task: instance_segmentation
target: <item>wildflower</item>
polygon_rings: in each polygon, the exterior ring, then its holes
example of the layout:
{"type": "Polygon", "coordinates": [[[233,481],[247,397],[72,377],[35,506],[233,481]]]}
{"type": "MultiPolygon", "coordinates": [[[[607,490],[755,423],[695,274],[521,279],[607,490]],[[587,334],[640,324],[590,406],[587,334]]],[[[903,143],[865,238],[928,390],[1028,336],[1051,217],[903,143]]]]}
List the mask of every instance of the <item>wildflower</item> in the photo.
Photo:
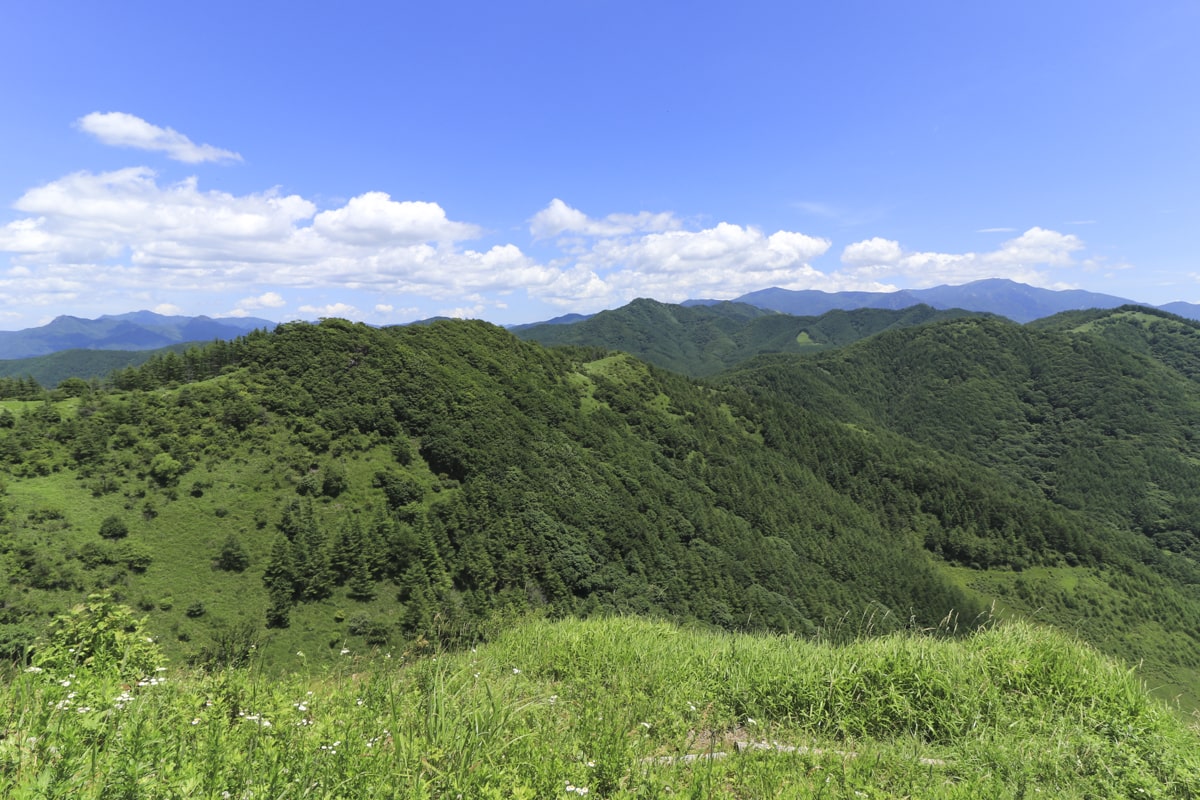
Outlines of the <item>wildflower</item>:
{"type": "Polygon", "coordinates": [[[65,680],[65,679],[59,682],[60,686],[67,687],[71,686],[71,681],[69,680],[65,680]]]}
{"type": "Polygon", "coordinates": [[[651,724],[648,722],[641,722],[640,725],[644,727],[644,728],[648,730],[651,728],[651,724]]]}
{"type": "Polygon", "coordinates": [[[364,705],[364,700],[361,698],[357,698],[356,701],[356,706],[360,706],[364,705]]]}
{"type": "Polygon", "coordinates": [[[303,652],[301,651],[297,651],[296,654],[298,657],[303,658],[305,657],[303,652]]]}
{"type": "Polygon", "coordinates": [[[514,675],[520,674],[521,670],[517,668],[513,668],[512,672],[513,672],[514,675]]]}
{"type": "Polygon", "coordinates": [[[197,717],[192,720],[190,724],[194,726],[200,724],[201,720],[201,719],[197,717]]]}
{"type": "Polygon", "coordinates": [[[568,780],[566,783],[565,792],[572,793],[582,796],[588,795],[589,791],[587,787],[573,786],[568,780]]]}
{"type": "Polygon", "coordinates": [[[350,650],[347,648],[342,648],[340,652],[340,655],[346,655],[350,653],[350,650]]]}
{"type": "Polygon", "coordinates": [[[36,666],[30,666],[24,671],[28,673],[33,673],[35,674],[43,672],[43,668],[36,666]]]}

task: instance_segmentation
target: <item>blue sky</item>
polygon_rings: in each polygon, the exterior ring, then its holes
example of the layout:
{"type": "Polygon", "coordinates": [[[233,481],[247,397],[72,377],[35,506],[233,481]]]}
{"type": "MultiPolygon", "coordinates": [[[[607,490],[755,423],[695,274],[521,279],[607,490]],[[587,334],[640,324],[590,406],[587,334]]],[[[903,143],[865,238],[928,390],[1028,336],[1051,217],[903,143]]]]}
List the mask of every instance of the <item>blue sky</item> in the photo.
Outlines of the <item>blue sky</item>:
{"type": "Polygon", "coordinates": [[[10,3],[0,18],[0,330],[37,326],[60,314],[90,317],[147,308],[165,313],[260,316],[275,320],[341,316],[382,325],[445,314],[512,324],[617,306],[635,297],[726,299],[764,287],[889,290],[1003,277],[1049,288],[1084,288],[1147,302],[1200,301],[1195,239],[1200,230],[1200,4],[1188,2],[651,2],[231,3],[10,3]]]}

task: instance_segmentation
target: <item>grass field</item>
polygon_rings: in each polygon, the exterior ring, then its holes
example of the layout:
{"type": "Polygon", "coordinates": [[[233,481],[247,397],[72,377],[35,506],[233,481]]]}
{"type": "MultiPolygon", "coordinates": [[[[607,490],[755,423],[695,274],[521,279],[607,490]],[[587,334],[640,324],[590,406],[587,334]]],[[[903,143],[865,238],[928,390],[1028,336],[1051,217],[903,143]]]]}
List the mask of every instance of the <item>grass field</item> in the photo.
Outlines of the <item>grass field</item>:
{"type": "Polygon", "coordinates": [[[522,623],[476,650],[453,653],[342,653],[335,667],[312,667],[300,652],[286,677],[252,668],[217,672],[155,671],[136,680],[110,668],[57,666],[15,674],[0,687],[0,795],[13,798],[446,798],[695,797],[766,798],[1192,797],[1200,792],[1200,737],[1164,705],[1149,696],[1134,675],[1085,646],[1047,629],[1013,622],[957,639],[915,632],[836,645],[787,637],[720,634],[625,618],[522,623]]]}

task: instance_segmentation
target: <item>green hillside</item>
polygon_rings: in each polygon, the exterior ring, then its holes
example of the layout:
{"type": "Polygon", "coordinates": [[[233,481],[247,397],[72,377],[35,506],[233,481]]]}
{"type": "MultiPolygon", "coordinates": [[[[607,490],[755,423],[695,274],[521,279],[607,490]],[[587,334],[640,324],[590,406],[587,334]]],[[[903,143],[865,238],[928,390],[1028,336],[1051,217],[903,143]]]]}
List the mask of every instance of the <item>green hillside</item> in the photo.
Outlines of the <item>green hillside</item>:
{"type": "Polygon", "coordinates": [[[641,298],[621,308],[601,312],[592,317],[572,324],[547,324],[525,327],[514,331],[520,338],[548,345],[599,346],[628,353],[664,369],[698,377],[712,375],[755,356],[768,353],[807,353],[844,345],[886,330],[968,315],[963,310],[937,311],[925,304],[900,310],[868,309],[830,311],[819,316],[802,317],[776,313],[740,303],[687,306],[665,304],[641,298]]]}
{"type": "MultiPolygon", "coordinates": [[[[698,383],[613,351],[584,347],[542,348],[482,322],[453,322],[380,330],[336,320],[292,324],[180,354],[169,353],[115,375],[110,388],[77,387],[79,396],[0,402],[0,467],[6,472],[0,557],[0,646],[18,660],[52,615],[98,588],[137,608],[174,663],[237,663],[252,653],[268,669],[285,669],[301,651],[309,660],[335,662],[341,650],[402,649],[415,643],[459,645],[490,639],[518,618],[644,614],[707,627],[854,638],[862,629],[936,628],[946,620],[965,633],[989,612],[1035,617],[1065,627],[1142,670],[1157,691],[1188,709],[1200,706],[1198,575],[1188,542],[1172,548],[1106,495],[1093,501],[1088,480],[1128,480],[1133,468],[1087,470],[1086,448],[1142,436],[1130,445],[1164,493],[1159,520],[1188,520],[1187,498],[1157,467],[1187,436],[1195,385],[1148,357],[1085,334],[1037,332],[994,319],[969,317],[887,332],[829,354],[769,358],[716,383],[698,383]],[[1026,415],[1020,398],[1046,396],[1044,419],[1026,415]],[[1133,413],[1149,405],[1162,410],[1148,423],[1133,413]]],[[[1136,491],[1098,482],[1099,491],[1136,491]]]]}
{"type": "Polygon", "coordinates": [[[77,378],[87,381],[104,379],[116,371],[140,365],[151,358],[170,352],[181,353],[202,345],[198,341],[173,345],[155,350],[64,350],[41,356],[17,359],[0,360],[0,379],[18,379],[31,378],[41,386],[51,388],[70,378],[77,378]]]}
{"type": "MultiPolygon", "coordinates": [[[[972,462],[972,468],[990,472],[992,489],[1039,494],[1080,526],[1082,539],[1057,551],[1067,553],[1062,564],[1026,570],[1026,556],[1010,551],[1022,541],[1030,554],[1040,551],[1043,527],[1013,516],[998,521],[1011,531],[1000,539],[975,538],[981,520],[989,516],[971,496],[958,497],[950,539],[925,536],[926,547],[961,568],[960,585],[1004,598],[1004,602],[1075,631],[1112,653],[1151,664],[1157,681],[1181,688],[1195,682],[1200,542],[1200,508],[1194,489],[1200,482],[1200,447],[1193,434],[1200,417],[1200,396],[1195,381],[1177,367],[1195,357],[1194,322],[1149,316],[1176,334],[1174,339],[1154,332],[1139,308],[1091,315],[1063,329],[1023,327],[997,319],[968,319],[885,334],[834,352],[802,360],[782,357],[754,362],[726,378],[729,384],[796,403],[823,419],[839,419],[882,437],[899,434],[906,441],[972,462]]],[[[892,480],[893,459],[857,467],[879,476],[868,484],[892,480]]]]}

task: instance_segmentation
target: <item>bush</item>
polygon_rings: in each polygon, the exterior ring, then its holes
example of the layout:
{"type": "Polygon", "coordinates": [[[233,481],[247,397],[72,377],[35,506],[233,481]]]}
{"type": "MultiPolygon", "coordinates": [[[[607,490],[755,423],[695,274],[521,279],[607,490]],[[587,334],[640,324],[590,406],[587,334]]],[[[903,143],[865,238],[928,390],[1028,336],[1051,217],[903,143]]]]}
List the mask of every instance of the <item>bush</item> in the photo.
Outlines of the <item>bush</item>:
{"type": "Polygon", "coordinates": [[[117,539],[122,538],[128,535],[128,526],[122,519],[114,515],[110,515],[104,519],[100,526],[99,533],[100,536],[107,539],[117,539]]]}
{"type": "Polygon", "coordinates": [[[118,603],[108,594],[92,594],[86,602],[55,618],[49,626],[46,636],[35,646],[34,663],[41,668],[64,674],[83,669],[115,673],[124,680],[133,681],[153,675],[165,661],[160,649],[144,631],[144,620],[135,617],[131,609],[118,603]]]}

